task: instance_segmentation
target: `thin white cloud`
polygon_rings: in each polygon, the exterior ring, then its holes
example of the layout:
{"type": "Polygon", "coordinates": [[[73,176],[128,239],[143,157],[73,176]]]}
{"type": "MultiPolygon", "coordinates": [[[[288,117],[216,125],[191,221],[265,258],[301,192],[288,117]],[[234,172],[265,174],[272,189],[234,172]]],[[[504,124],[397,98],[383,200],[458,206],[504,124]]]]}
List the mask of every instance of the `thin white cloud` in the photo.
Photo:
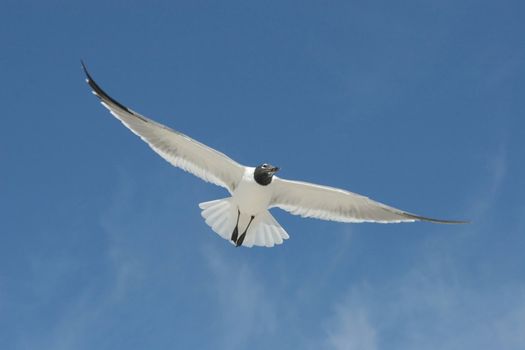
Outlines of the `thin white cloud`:
{"type": "MultiPolygon", "coordinates": [[[[19,338],[19,348],[26,349],[80,350],[88,348],[94,338],[103,336],[104,325],[118,306],[126,302],[127,295],[132,287],[142,282],[143,269],[139,261],[133,257],[133,253],[124,243],[130,231],[125,219],[130,213],[130,203],[134,196],[134,186],[129,177],[121,171],[116,180],[116,188],[107,207],[101,210],[100,225],[104,229],[107,240],[97,258],[102,259],[104,263],[104,269],[93,269],[94,272],[102,273],[106,278],[84,276],[82,288],[74,286],[72,290],[75,294],[61,301],[57,317],[43,326],[45,333],[19,338]]],[[[42,272],[35,274],[34,284],[38,286],[43,285],[46,289],[39,288],[36,292],[40,297],[49,299],[48,295],[55,295],[59,285],[70,283],[71,275],[77,273],[85,273],[85,266],[80,266],[88,262],[77,260],[72,254],[61,257],[48,258],[44,261],[34,260],[35,269],[42,272]]]]}
{"type": "Polygon", "coordinates": [[[269,296],[264,287],[256,278],[253,271],[246,262],[240,262],[229,257],[221,256],[207,246],[203,251],[203,256],[209,267],[212,277],[209,286],[212,299],[215,298],[219,309],[215,314],[221,315],[219,331],[221,335],[216,348],[233,349],[243,349],[258,338],[271,336],[274,332],[277,321],[274,305],[270,301],[269,296]]]}
{"type": "MultiPolygon", "coordinates": [[[[323,333],[324,342],[332,349],[429,349],[457,349],[466,350],[483,348],[512,350],[525,349],[525,281],[513,279],[500,279],[492,284],[482,279],[492,277],[480,271],[475,265],[479,258],[479,237],[497,237],[492,233],[501,229],[501,225],[491,225],[489,220],[487,225],[472,225],[465,228],[462,235],[442,237],[431,237],[421,245],[419,254],[413,260],[418,262],[400,278],[392,281],[376,281],[372,284],[350,285],[347,291],[333,306],[333,313],[326,321],[329,326],[323,333]],[[470,256],[478,256],[474,261],[470,256]]],[[[487,161],[488,178],[484,187],[477,195],[470,212],[480,219],[493,210],[505,181],[507,152],[503,144],[487,161]]],[[[523,231],[523,224],[506,227],[507,233],[523,231]]],[[[486,247],[486,254],[491,254],[490,247],[486,247]]]]}
{"type": "Polygon", "coordinates": [[[331,349],[338,350],[377,350],[377,345],[376,336],[378,330],[370,323],[367,310],[363,307],[353,302],[355,295],[351,294],[346,301],[340,304],[335,307],[335,316],[327,323],[326,330],[326,335],[325,346],[331,349]]]}
{"type": "Polygon", "coordinates": [[[439,264],[432,266],[426,264],[411,271],[395,286],[366,286],[354,287],[347,293],[343,301],[334,305],[332,316],[325,322],[324,341],[328,349],[402,349],[407,350],[426,349],[430,350],[459,349],[466,350],[483,348],[516,350],[525,348],[525,285],[521,284],[504,286],[478,290],[475,286],[463,283],[460,276],[455,274],[453,265],[439,264]]]}

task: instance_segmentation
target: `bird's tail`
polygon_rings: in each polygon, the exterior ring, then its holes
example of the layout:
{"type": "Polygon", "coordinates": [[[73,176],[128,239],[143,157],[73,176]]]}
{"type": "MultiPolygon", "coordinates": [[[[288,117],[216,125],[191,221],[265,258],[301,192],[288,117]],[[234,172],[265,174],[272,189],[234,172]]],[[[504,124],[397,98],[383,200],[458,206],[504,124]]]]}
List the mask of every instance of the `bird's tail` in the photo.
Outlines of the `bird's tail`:
{"type": "Polygon", "coordinates": [[[290,238],[285,230],[281,226],[271,214],[270,212],[266,210],[256,216],[251,226],[243,243],[243,246],[252,247],[253,245],[258,246],[272,247],[275,245],[283,244],[283,240],[290,238]]]}
{"type": "MultiPolygon", "coordinates": [[[[230,240],[233,231],[237,223],[237,218],[238,212],[237,207],[232,201],[232,197],[223,199],[200,203],[199,206],[202,210],[201,214],[209,226],[224,239],[230,240]]],[[[258,246],[272,247],[277,244],[281,244],[284,240],[289,238],[288,234],[268,211],[264,211],[256,216],[250,226],[242,245],[247,247],[258,246]]],[[[247,221],[249,221],[249,217],[245,217],[241,212],[241,217],[239,221],[239,233],[243,232],[243,227],[246,227],[247,221]]]]}
{"type": "Polygon", "coordinates": [[[200,203],[199,206],[202,210],[201,214],[205,220],[206,223],[218,234],[223,238],[229,240],[235,227],[237,219],[237,210],[235,206],[232,202],[232,197],[200,203]]]}

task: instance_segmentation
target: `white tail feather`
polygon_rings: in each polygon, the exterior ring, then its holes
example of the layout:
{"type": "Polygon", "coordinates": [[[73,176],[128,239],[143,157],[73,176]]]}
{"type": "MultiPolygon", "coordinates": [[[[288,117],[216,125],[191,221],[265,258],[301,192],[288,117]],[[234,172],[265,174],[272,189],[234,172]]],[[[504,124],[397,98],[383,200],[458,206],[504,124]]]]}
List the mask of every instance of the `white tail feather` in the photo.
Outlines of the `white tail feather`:
{"type": "MultiPolygon", "coordinates": [[[[218,234],[223,238],[230,241],[232,233],[237,222],[237,217],[238,213],[236,205],[232,201],[232,197],[223,199],[200,203],[199,206],[202,210],[201,214],[209,226],[218,234]]],[[[290,238],[286,232],[268,211],[264,211],[256,216],[251,224],[242,245],[246,247],[259,246],[272,247],[277,244],[282,244],[284,240],[290,238]]],[[[241,217],[239,221],[239,234],[243,231],[245,226],[249,220],[249,217],[241,213],[241,217]]]]}
{"type": "Polygon", "coordinates": [[[258,246],[272,247],[275,245],[283,244],[283,240],[290,238],[287,233],[280,225],[270,213],[269,211],[264,211],[256,216],[248,231],[247,235],[242,245],[247,247],[258,246]]]}
{"type": "Polygon", "coordinates": [[[230,240],[232,232],[235,227],[237,215],[237,212],[231,202],[231,198],[226,198],[207,202],[199,203],[199,208],[203,209],[201,214],[209,226],[224,239],[230,240]]]}

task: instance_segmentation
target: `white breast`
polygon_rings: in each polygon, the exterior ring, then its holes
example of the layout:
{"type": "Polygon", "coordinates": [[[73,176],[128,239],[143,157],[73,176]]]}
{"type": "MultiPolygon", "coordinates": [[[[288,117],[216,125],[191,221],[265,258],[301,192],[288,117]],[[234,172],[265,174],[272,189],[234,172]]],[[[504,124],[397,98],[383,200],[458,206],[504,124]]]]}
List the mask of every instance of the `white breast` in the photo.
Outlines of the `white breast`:
{"type": "Polygon", "coordinates": [[[237,205],[242,214],[256,215],[262,212],[268,208],[272,194],[272,183],[266,186],[259,185],[255,180],[253,175],[255,168],[246,168],[246,170],[241,181],[236,188],[232,196],[234,201],[237,205]]]}

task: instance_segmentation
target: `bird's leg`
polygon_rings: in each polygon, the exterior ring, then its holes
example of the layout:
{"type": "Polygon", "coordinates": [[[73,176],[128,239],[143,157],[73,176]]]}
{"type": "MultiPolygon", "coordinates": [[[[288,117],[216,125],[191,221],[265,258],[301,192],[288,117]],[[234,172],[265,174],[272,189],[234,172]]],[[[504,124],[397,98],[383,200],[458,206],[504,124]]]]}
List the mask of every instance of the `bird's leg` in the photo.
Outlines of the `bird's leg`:
{"type": "Polygon", "coordinates": [[[244,232],[243,233],[239,238],[236,243],[237,248],[238,247],[241,246],[244,240],[249,227],[252,222],[254,218],[254,216],[251,216],[250,220],[244,232]]]}
{"type": "Polygon", "coordinates": [[[234,229],[232,234],[231,239],[234,243],[237,243],[238,237],[238,226],[240,214],[240,210],[238,208],[238,215],[236,225],[234,229]]]}

